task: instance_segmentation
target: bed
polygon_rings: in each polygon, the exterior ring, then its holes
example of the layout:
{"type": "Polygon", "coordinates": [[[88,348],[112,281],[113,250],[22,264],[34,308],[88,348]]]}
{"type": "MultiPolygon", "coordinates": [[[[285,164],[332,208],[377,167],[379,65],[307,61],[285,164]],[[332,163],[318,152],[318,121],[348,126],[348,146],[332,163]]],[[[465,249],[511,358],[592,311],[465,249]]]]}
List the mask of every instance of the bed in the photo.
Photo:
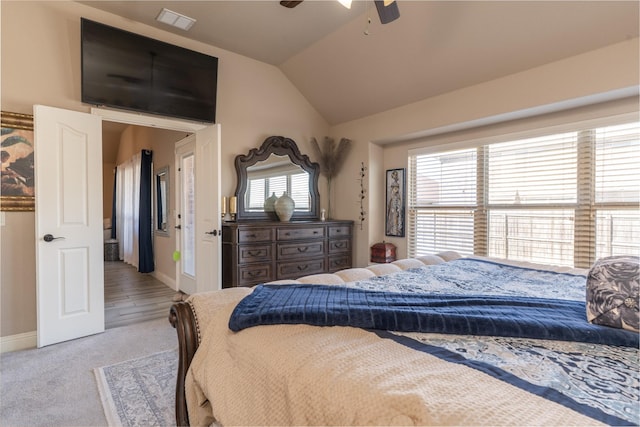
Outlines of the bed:
{"type": "MultiPolygon", "coordinates": [[[[251,288],[235,288],[194,295],[171,308],[170,321],[178,331],[179,363],[176,393],[176,420],[178,425],[448,425],[634,425],[640,423],[638,365],[638,333],[621,328],[602,326],[586,321],[585,298],[588,270],[561,268],[478,257],[461,257],[452,251],[434,255],[266,284],[251,288]]],[[[633,290],[637,312],[637,278],[633,290]]]]}

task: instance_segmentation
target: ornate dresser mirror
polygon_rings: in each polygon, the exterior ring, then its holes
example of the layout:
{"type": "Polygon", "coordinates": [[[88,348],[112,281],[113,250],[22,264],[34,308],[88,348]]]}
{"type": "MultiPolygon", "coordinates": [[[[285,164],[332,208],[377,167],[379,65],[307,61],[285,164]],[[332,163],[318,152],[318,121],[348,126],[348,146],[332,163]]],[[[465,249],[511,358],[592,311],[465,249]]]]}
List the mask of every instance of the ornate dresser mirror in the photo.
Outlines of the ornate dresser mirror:
{"type": "Polygon", "coordinates": [[[318,189],[319,165],[310,161],[307,155],[302,155],[293,140],[279,136],[271,136],[265,140],[260,148],[253,149],[246,155],[238,155],[235,160],[238,181],[236,192],[237,221],[225,222],[222,227],[222,287],[250,286],[275,280],[296,278],[305,275],[331,272],[352,267],[352,248],[353,220],[319,220],[319,194],[318,189]],[[285,192],[295,201],[295,209],[291,220],[279,220],[274,208],[274,200],[285,192]]]}
{"type": "Polygon", "coordinates": [[[273,201],[285,192],[294,200],[296,206],[291,221],[302,220],[317,220],[319,216],[319,194],[318,189],[319,167],[317,163],[311,162],[307,155],[301,154],[295,142],[291,139],[280,136],[271,136],[264,141],[260,148],[251,150],[247,155],[238,155],[235,159],[235,166],[237,174],[237,186],[235,194],[237,198],[237,221],[250,220],[278,220],[273,208],[273,201]]]}

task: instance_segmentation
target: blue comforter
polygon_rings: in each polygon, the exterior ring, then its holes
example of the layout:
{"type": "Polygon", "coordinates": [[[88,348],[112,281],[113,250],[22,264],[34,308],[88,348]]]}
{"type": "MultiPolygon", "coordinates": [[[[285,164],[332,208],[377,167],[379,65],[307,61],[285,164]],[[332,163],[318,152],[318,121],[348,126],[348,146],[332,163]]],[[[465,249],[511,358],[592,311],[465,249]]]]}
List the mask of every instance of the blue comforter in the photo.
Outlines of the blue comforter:
{"type": "Polygon", "coordinates": [[[240,303],[229,325],[237,330],[257,324],[306,323],[317,325],[349,325],[367,328],[384,338],[453,363],[465,365],[537,395],[573,409],[596,420],[612,425],[637,425],[640,418],[640,385],[638,377],[638,336],[632,332],[587,324],[585,306],[586,276],[527,268],[484,259],[464,258],[445,263],[347,283],[342,286],[287,286],[279,288],[264,286],[256,288],[254,294],[240,303]],[[415,329],[449,333],[402,332],[415,329]],[[618,345],[598,345],[593,342],[613,343],[618,345]]]}
{"type": "Polygon", "coordinates": [[[337,286],[311,285],[260,285],[236,306],[228,326],[234,331],[258,325],[289,324],[307,324],[317,326],[350,326],[363,328],[405,332],[429,332],[468,335],[480,335],[574,341],[610,345],[637,347],[639,343],[638,334],[623,330],[594,325],[586,322],[585,302],[527,297],[505,296],[487,296],[437,295],[373,291],[337,286]]]}

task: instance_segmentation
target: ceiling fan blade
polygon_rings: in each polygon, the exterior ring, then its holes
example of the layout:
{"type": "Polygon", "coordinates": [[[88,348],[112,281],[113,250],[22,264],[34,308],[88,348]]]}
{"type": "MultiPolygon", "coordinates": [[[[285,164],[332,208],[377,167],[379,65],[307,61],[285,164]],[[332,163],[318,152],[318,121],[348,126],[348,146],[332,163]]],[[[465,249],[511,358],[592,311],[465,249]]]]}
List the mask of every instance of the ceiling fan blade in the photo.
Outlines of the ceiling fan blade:
{"type": "Polygon", "coordinates": [[[374,0],[378,13],[380,20],[382,24],[386,24],[391,22],[395,20],[400,16],[396,0],[386,5],[385,4],[385,0],[374,0]]]}
{"type": "Polygon", "coordinates": [[[281,5],[288,8],[293,8],[300,4],[304,0],[301,0],[297,1],[280,1],[280,5],[281,5]]]}

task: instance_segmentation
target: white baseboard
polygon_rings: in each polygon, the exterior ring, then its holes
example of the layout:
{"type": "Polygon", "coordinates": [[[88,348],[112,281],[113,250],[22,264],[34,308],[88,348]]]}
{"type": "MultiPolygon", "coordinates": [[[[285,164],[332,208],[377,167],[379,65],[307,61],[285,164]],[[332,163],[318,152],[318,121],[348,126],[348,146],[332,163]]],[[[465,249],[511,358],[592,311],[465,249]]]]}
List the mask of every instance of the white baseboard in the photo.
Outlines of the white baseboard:
{"type": "MultiPolygon", "coordinates": [[[[4,337],[0,337],[0,354],[3,353],[33,348],[37,347],[37,334],[36,330],[31,332],[23,333],[4,337]]],[[[176,284],[175,280],[166,275],[157,272],[153,272],[152,275],[157,279],[172,289],[176,291],[176,284]]]]}
{"type": "Polygon", "coordinates": [[[10,352],[32,348],[35,348],[37,345],[37,334],[36,330],[31,332],[23,333],[4,337],[0,337],[0,353],[10,352]]]}
{"type": "Polygon", "coordinates": [[[151,275],[169,287],[174,290],[177,290],[177,288],[175,280],[168,276],[162,273],[155,271],[150,274],[151,275]]]}

